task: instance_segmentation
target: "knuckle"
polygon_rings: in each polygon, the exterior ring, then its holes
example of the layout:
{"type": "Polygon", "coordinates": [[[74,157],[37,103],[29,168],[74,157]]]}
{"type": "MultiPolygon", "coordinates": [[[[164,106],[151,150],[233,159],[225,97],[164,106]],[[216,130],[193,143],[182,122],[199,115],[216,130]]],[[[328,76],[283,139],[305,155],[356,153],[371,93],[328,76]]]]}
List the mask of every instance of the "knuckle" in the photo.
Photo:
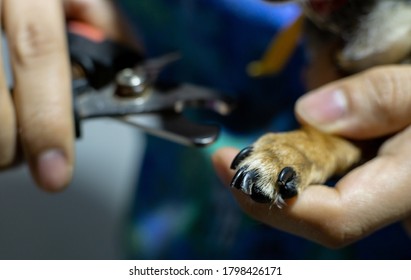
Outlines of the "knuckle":
{"type": "Polygon", "coordinates": [[[68,140],[73,138],[70,118],[61,117],[61,115],[55,114],[48,112],[34,111],[21,118],[19,130],[19,136],[27,154],[34,154],[38,151],[44,150],[48,147],[62,147],[68,140]]]}
{"type": "Polygon", "coordinates": [[[407,94],[411,88],[411,75],[408,70],[397,67],[376,67],[363,73],[363,79],[366,93],[370,93],[366,97],[374,118],[378,118],[378,120],[387,124],[392,124],[397,122],[399,117],[403,117],[403,113],[408,113],[410,104],[409,105],[407,94]]]}
{"type": "Polygon", "coordinates": [[[59,53],[63,49],[61,44],[57,37],[40,23],[34,20],[19,24],[13,29],[16,29],[8,33],[12,54],[16,62],[24,66],[29,66],[37,63],[41,60],[59,53]]]}

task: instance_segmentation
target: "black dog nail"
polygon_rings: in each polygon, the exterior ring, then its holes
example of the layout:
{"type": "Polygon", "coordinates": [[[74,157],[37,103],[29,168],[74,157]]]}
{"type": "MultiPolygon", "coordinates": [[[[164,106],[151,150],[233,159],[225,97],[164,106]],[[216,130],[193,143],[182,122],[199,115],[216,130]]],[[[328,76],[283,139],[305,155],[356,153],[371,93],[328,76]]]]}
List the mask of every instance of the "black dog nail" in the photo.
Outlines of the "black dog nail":
{"type": "Polygon", "coordinates": [[[244,175],[246,168],[247,167],[242,167],[244,168],[239,169],[234,176],[230,184],[230,186],[238,189],[241,189],[241,187],[244,175]]]}
{"type": "Polygon", "coordinates": [[[272,199],[264,194],[258,187],[254,187],[252,191],[251,198],[252,199],[256,202],[261,203],[268,203],[272,202],[272,199]]]}
{"type": "Polygon", "coordinates": [[[241,189],[245,194],[250,195],[252,194],[252,189],[254,182],[255,178],[253,172],[249,171],[251,172],[246,172],[243,178],[241,186],[241,189]]]}
{"type": "Polygon", "coordinates": [[[242,161],[247,157],[248,157],[253,150],[253,149],[252,145],[241,150],[234,159],[231,164],[230,168],[234,170],[235,170],[242,161]]]}
{"type": "Polygon", "coordinates": [[[288,199],[293,197],[297,195],[298,194],[297,185],[297,175],[294,169],[290,167],[286,167],[279,173],[277,181],[277,185],[279,189],[279,193],[283,199],[288,199]]]}

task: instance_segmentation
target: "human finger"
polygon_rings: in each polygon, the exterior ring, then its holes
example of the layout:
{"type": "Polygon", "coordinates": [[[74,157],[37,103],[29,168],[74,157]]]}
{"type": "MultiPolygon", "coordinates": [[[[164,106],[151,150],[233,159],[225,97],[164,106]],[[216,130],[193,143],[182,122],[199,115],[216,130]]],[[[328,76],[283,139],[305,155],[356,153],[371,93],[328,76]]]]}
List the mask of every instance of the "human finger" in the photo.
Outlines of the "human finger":
{"type": "MultiPolygon", "coordinates": [[[[243,210],[252,217],[276,228],[283,230],[333,248],[344,246],[366,236],[382,227],[410,216],[411,212],[411,194],[408,179],[411,174],[411,163],[409,159],[411,152],[408,143],[411,136],[411,127],[384,144],[378,157],[352,171],[339,182],[335,188],[323,186],[311,186],[300,193],[297,198],[287,201],[287,206],[281,209],[267,204],[256,203],[237,189],[232,189],[233,194],[243,210]]],[[[214,156],[213,160],[216,170],[227,186],[234,174],[229,168],[231,161],[238,151],[228,148],[219,150],[214,156]]]]}
{"type": "Polygon", "coordinates": [[[61,1],[49,0],[28,1],[20,0],[6,0],[2,2],[4,28],[8,38],[14,81],[14,89],[13,93],[20,139],[33,176],[39,185],[49,190],[59,190],[68,183],[71,177],[73,165],[73,132],[71,91],[68,52],[66,42],[63,8],[61,1]]]}
{"type": "Polygon", "coordinates": [[[411,66],[386,66],[375,68],[353,76],[330,83],[303,96],[296,104],[296,114],[303,123],[307,123],[323,131],[352,138],[361,139],[378,137],[399,131],[411,123],[411,83],[411,66]]]}
{"type": "MultiPolygon", "coordinates": [[[[12,164],[15,158],[16,154],[16,128],[15,113],[13,104],[9,90],[7,84],[4,71],[2,67],[0,67],[0,132],[0,169],[6,168],[12,164]]],[[[2,57],[0,55],[0,65],[3,65],[2,61],[2,57]]],[[[0,48],[0,54],[1,52],[1,46],[0,48]]]]}

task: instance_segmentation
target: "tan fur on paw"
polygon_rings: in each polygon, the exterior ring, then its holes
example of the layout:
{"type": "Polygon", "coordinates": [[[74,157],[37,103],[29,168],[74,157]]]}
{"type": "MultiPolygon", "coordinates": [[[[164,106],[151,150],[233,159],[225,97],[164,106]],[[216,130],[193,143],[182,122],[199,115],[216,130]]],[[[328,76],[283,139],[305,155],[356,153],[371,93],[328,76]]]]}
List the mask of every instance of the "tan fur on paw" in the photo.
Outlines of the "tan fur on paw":
{"type": "Polygon", "coordinates": [[[285,204],[285,200],[295,196],[306,187],[312,184],[321,184],[334,175],[344,172],[360,160],[360,150],[353,144],[343,139],[320,132],[310,127],[304,127],[298,130],[284,133],[272,133],[264,135],[251,146],[242,150],[233,161],[231,168],[238,171],[232,181],[231,186],[241,190],[257,202],[266,203],[272,203],[280,207],[285,204]]]}

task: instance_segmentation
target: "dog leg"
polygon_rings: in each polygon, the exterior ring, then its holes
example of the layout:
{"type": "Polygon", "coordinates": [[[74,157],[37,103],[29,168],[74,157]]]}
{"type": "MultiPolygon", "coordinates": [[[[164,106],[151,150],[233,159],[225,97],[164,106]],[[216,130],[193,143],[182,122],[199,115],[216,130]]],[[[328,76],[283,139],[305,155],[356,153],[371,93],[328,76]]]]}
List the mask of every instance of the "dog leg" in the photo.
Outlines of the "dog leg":
{"type": "Polygon", "coordinates": [[[359,161],[361,154],[359,148],[347,140],[320,132],[307,126],[291,132],[266,134],[256,141],[253,145],[242,150],[233,161],[231,168],[237,171],[232,181],[231,186],[241,190],[257,202],[264,203],[272,203],[280,207],[285,204],[285,200],[296,196],[298,192],[312,184],[321,184],[334,175],[342,173],[359,161]]]}

